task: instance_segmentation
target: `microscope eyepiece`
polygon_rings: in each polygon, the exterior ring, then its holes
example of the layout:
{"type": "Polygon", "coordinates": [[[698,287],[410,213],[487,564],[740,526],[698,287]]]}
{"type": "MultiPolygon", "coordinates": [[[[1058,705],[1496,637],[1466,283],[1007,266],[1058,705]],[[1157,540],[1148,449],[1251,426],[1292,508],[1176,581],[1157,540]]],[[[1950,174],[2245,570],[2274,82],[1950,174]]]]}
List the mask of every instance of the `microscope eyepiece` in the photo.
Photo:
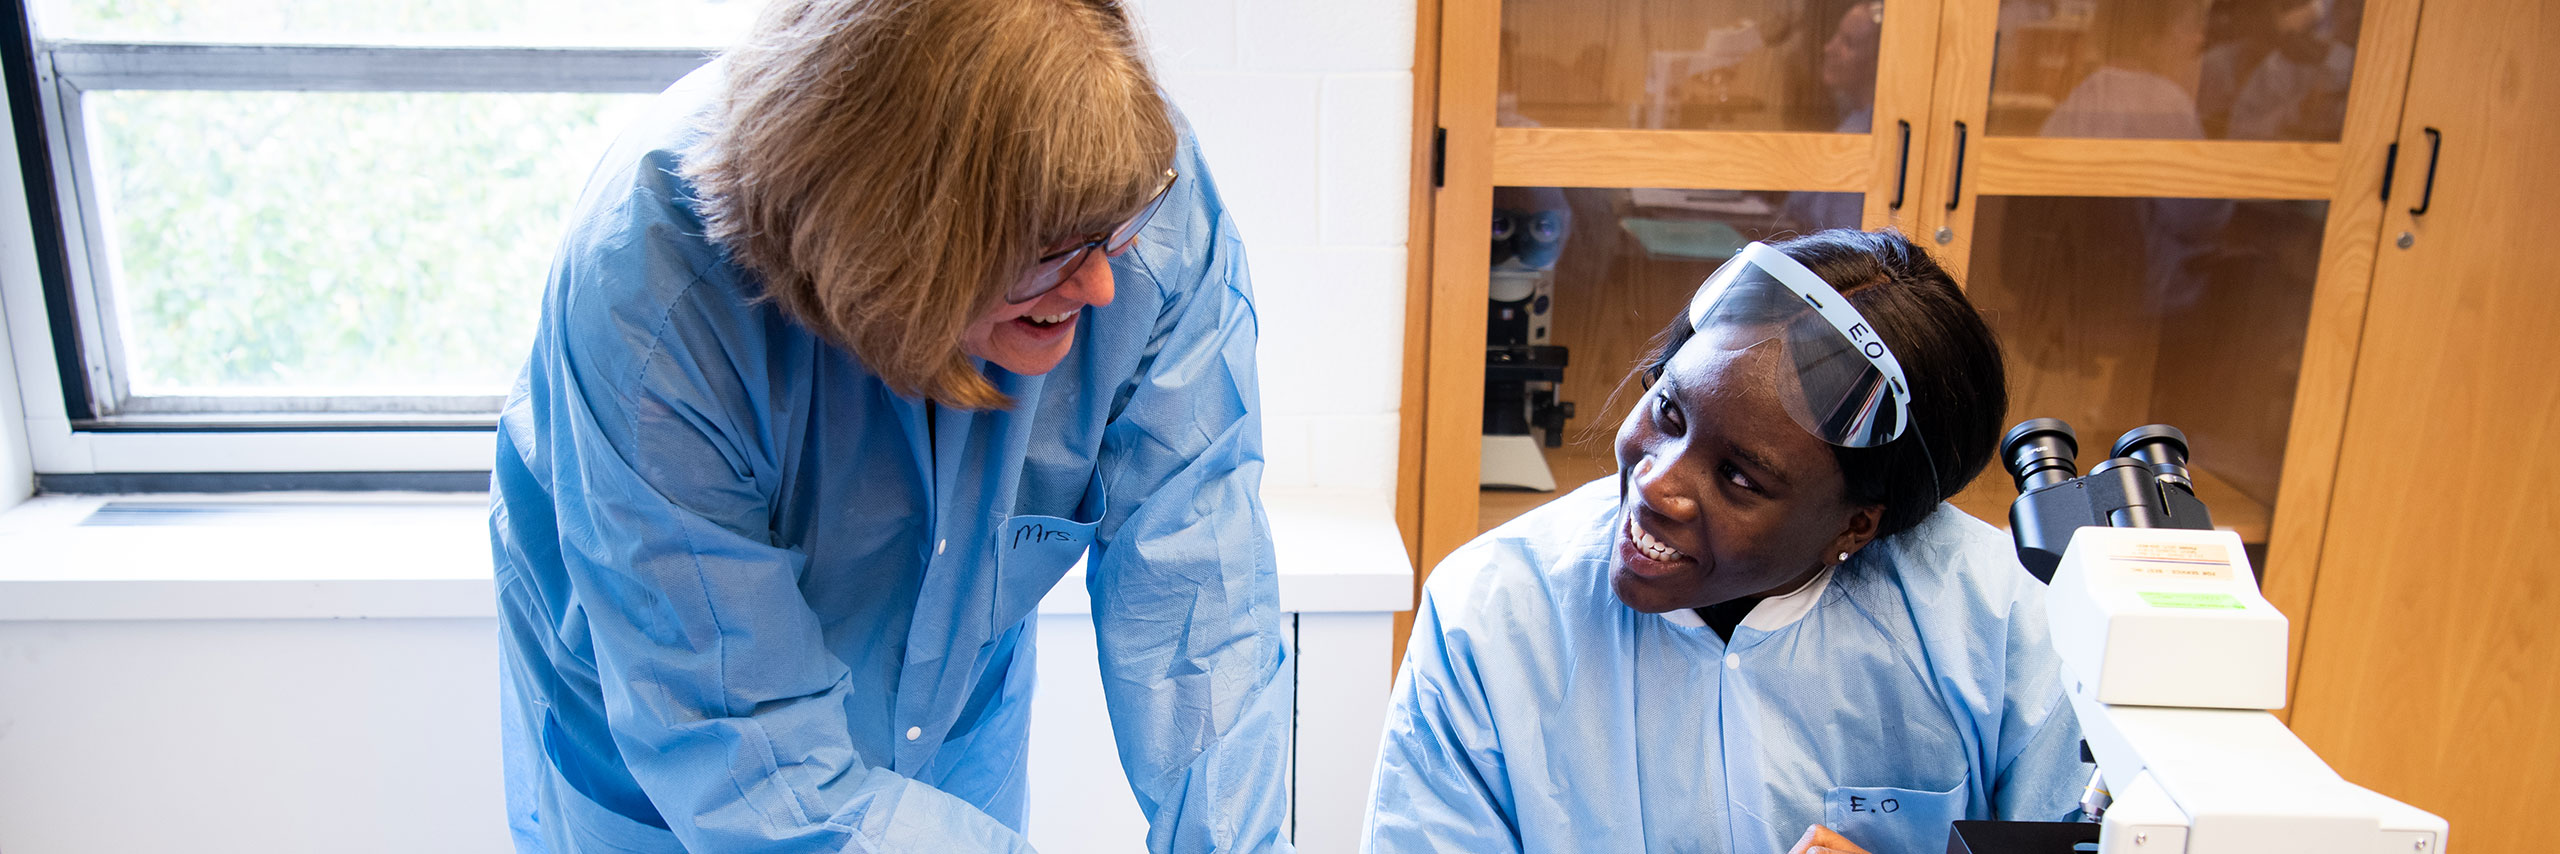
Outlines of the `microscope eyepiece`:
{"type": "Polygon", "coordinates": [[[2022,494],[2070,480],[2077,476],[2075,459],[2078,450],[2076,436],[2068,424],[2056,418],[2035,418],[2017,424],[2003,438],[2000,448],[2004,466],[2013,478],[2022,494]]]}
{"type": "Polygon", "coordinates": [[[2179,429],[2165,424],[2155,424],[2139,427],[2126,433],[2114,443],[2110,454],[2115,457],[2130,457],[2147,465],[2162,484],[2181,488],[2192,494],[2195,488],[2186,466],[2189,455],[2188,439],[2179,429]]]}
{"type": "Polygon", "coordinates": [[[2211,529],[2211,514],[2196,495],[2187,470],[2187,438],[2178,429],[2157,423],[2128,432],[2113,445],[2110,457],[2093,465],[2086,476],[2076,474],[2077,436],[2063,420],[2038,417],[2018,424],[2005,434],[1999,446],[2002,463],[2015,480],[2020,493],[2010,506],[2010,527],[2021,565],[2037,580],[2050,583],[2076,531],[2085,527],[2211,529]]]}

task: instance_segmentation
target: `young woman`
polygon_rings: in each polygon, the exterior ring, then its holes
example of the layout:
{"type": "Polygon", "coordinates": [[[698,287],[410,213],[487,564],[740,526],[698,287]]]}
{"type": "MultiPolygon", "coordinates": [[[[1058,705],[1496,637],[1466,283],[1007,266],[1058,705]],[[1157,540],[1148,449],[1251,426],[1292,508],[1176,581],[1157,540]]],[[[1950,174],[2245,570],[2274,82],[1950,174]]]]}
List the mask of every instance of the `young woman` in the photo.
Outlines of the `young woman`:
{"type": "Polygon", "coordinates": [[[1480,537],[1437,566],[1427,585],[1394,694],[1368,818],[1368,852],[1943,852],[1954,819],[2002,817],[2053,821],[2072,814],[2088,773],[2046,636],[2040,587],[2017,563],[2008,537],[1946,504],[1992,457],[2006,403],[1998,345],[1953,280],[1919,248],[1896,234],[1835,231],[1746,249],[1711,277],[1639,371],[1648,388],[1617,434],[1618,471],[1480,537]]]}

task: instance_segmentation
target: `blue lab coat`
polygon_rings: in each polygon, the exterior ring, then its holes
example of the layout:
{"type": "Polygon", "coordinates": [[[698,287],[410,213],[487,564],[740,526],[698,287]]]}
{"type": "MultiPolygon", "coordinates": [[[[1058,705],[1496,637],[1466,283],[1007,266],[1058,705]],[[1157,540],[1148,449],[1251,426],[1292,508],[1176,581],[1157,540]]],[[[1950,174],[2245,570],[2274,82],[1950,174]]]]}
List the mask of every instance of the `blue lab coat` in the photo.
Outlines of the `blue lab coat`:
{"type": "Polygon", "coordinates": [[[1149,820],[1151,852],[1282,851],[1287,693],[1271,546],[1257,494],[1261,463],[1253,313],[1241,243],[1186,127],[1175,166],[1182,176],[1131,252],[1113,260],[1117,299],[1081,314],[1072,353],[1046,376],[985,369],[1016,409],[969,413],[893,393],[850,352],[828,344],[757,294],[751,278],[706,240],[679,163],[704,137],[692,124],[717,89],[715,64],[664,94],[593,172],[557,253],[531,358],[500,419],[491,521],[502,629],[508,781],[519,847],[555,852],[1022,851],[1035,606],[1085,551],[1103,684],[1125,774],[1149,820]]]}
{"type": "Polygon", "coordinates": [[[1910,531],[1875,542],[1800,592],[1760,602],[1726,643],[1692,613],[1639,614],[1615,598],[1609,580],[1619,495],[1615,476],[1597,481],[1480,537],[1439,564],[1429,580],[1392,698],[1363,847],[1369,852],[1714,852],[1785,854],[1811,824],[1826,824],[1874,854],[1937,854],[1946,850],[1950,821],[1993,817],[2057,821],[2073,815],[2091,767],[2079,762],[2079,727],[2061,691],[2059,661],[2048,645],[2041,586],[2019,566],[2004,534],[1946,505],[1910,531]]]}

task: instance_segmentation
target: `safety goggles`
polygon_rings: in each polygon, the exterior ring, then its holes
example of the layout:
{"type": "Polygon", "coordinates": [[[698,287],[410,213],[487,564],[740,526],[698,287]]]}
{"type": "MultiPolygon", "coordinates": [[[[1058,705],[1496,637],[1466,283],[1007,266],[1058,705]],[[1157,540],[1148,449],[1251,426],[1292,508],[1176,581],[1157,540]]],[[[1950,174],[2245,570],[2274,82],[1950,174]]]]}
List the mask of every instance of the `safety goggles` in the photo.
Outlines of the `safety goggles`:
{"type": "Polygon", "coordinates": [[[1069,247],[1041,256],[1031,271],[1008,291],[1005,297],[1008,303],[1017,305],[1029,302],[1055,289],[1074,276],[1094,249],[1101,249],[1106,256],[1116,256],[1127,249],[1147,222],[1163,204],[1178,176],[1174,170],[1166,169],[1163,183],[1142,209],[1122,224],[1108,231],[1090,234],[1069,247]]]}
{"type": "Polygon", "coordinates": [[[1876,447],[1901,436],[1909,422],[1910,394],[1901,365],[1868,322],[1831,286],[1792,257],[1756,241],[1746,246],[1705,281],[1689,306],[1688,319],[1696,334],[1686,346],[1705,346],[1730,351],[1778,347],[1779,398],[1793,420],[1822,441],[1845,447],[1876,447]]]}

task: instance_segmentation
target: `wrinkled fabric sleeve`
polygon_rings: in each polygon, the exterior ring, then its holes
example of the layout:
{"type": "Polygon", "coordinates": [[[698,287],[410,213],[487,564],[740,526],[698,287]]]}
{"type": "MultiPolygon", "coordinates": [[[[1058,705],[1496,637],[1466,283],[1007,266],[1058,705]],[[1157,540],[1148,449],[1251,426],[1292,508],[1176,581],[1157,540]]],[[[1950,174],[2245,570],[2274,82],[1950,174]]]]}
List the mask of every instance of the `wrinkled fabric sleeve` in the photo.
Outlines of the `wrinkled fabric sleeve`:
{"type": "Polygon", "coordinates": [[[956,797],[864,761],[851,742],[844,702],[851,673],[823,642],[819,619],[796,586],[806,557],[774,543],[771,525],[775,451],[759,438],[766,418],[745,376],[765,369],[762,348],[724,339],[711,302],[729,296],[695,282],[655,316],[625,311],[572,316],[556,366],[560,389],[546,433],[554,449],[562,557],[582,601],[612,735],[622,759],[679,840],[693,852],[1030,851],[1017,833],[956,797]]]}
{"type": "Polygon", "coordinates": [[[1516,825],[1493,783],[1503,773],[1503,757],[1465,633],[1446,631],[1436,591],[1426,589],[1392,693],[1363,834],[1363,851],[1369,854],[1424,854],[1428,852],[1519,852],[1522,848],[1516,825]]]}
{"type": "MultiPolygon", "coordinates": [[[[2074,711],[2063,692],[2061,662],[2051,647],[2042,585],[2023,580],[2008,619],[2004,698],[1991,800],[1996,819],[2061,822],[2078,817],[2080,793],[2094,767],[2080,761],[2081,730],[2074,711]]],[[[2023,579],[2024,570],[2012,568],[2023,579]]]]}
{"type": "MultiPolygon", "coordinates": [[[[1124,771],[1148,823],[1147,850],[1160,854],[1291,851],[1283,832],[1289,697],[1272,551],[1259,491],[1262,462],[1255,367],[1256,329],[1240,242],[1223,222],[1199,221],[1175,254],[1136,253],[1121,287],[1158,287],[1166,296],[1136,378],[1104,434],[1098,467],[1109,501],[1087,576],[1105,697],[1124,771]]],[[[1217,211],[1213,190],[1193,185],[1190,216],[1210,217],[1217,211]]],[[[1195,157],[1186,164],[1184,185],[1205,178],[1195,157]]]]}

